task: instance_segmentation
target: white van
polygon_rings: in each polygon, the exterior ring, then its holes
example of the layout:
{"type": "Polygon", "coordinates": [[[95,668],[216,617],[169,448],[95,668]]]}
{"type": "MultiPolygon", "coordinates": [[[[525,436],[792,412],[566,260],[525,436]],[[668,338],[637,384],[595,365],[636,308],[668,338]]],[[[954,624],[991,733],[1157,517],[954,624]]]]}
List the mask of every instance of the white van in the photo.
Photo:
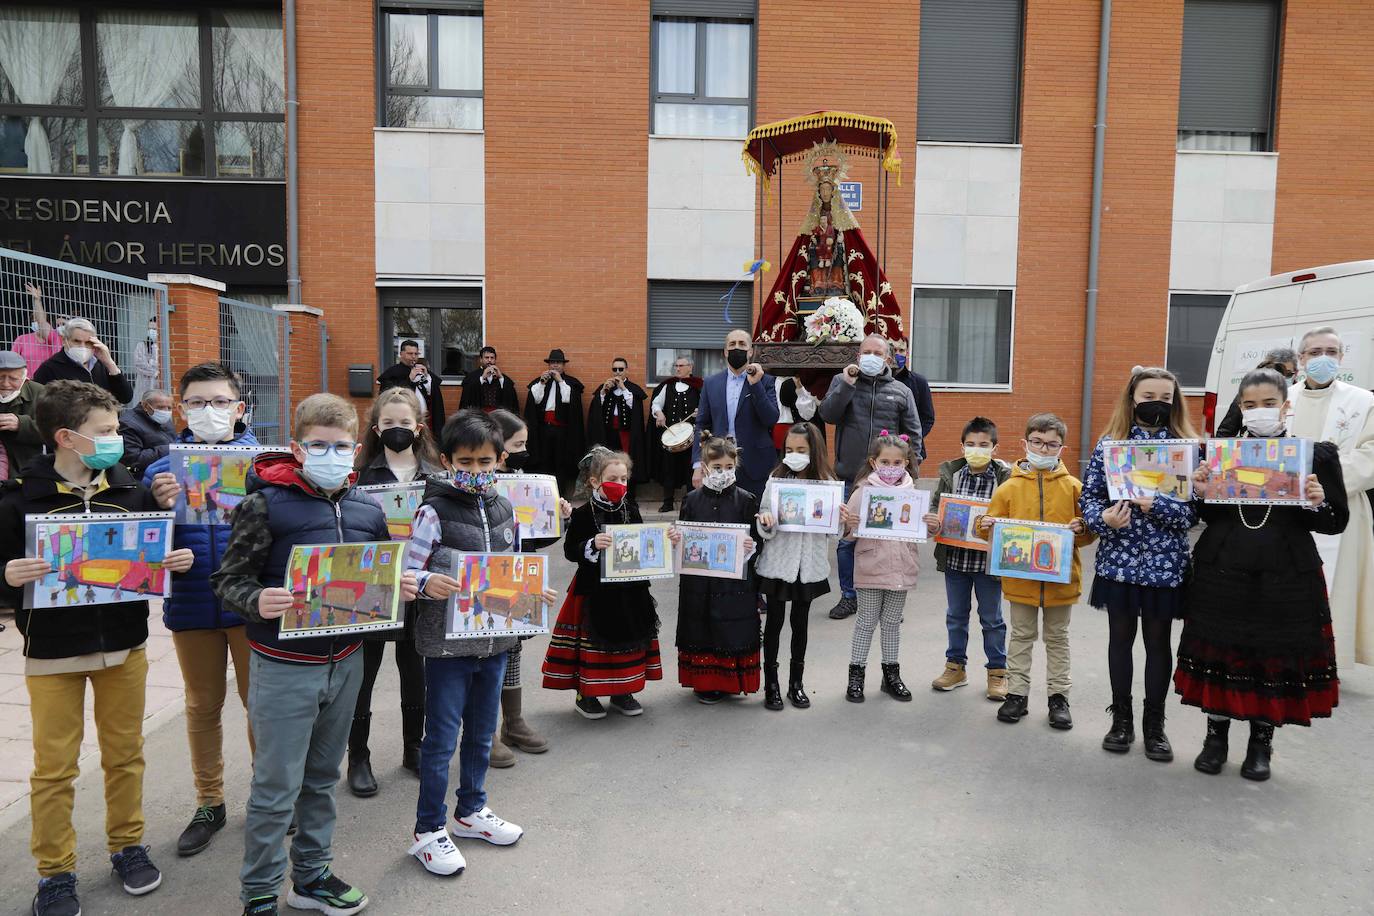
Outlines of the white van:
{"type": "Polygon", "coordinates": [[[1303,334],[1313,327],[1332,326],[1338,331],[1347,349],[1338,379],[1368,389],[1374,389],[1374,259],[1318,267],[1278,275],[1239,287],[1233,294],[1219,327],[1207,375],[1204,414],[1207,435],[1214,433],[1219,403],[1223,416],[1236,395],[1240,380],[1263,359],[1267,351],[1279,347],[1296,347],[1303,334]]]}

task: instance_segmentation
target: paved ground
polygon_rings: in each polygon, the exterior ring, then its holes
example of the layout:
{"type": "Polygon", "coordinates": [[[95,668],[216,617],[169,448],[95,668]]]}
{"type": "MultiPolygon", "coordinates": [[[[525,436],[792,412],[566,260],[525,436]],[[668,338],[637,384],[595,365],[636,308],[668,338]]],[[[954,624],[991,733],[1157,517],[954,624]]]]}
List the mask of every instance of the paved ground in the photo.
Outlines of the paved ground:
{"type": "MultiPolygon", "coordinates": [[[[902,705],[874,691],[861,707],[842,699],[851,623],[826,620],[827,599],[813,621],[808,677],[816,705],[808,711],[766,712],[757,696],[704,708],[676,685],[671,650],[676,588],[658,585],[668,679],[647,689],[644,717],[589,722],[573,714],[570,695],[527,688],[526,709],[553,744],[551,752],[490,775],[492,808],[529,831],[518,847],[503,849],[461,841],[470,866],[457,880],[432,877],[406,856],[417,783],[399,767],[396,681],[388,662],[378,687],[374,756],[383,790],[374,799],[356,800],[341,788],[336,871],[370,893],[373,913],[405,914],[472,905],[499,913],[760,911],[765,912],[1211,913],[1370,912],[1374,905],[1370,830],[1374,793],[1369,758],[1374,749],[1374,669],[1343,672],[1343,702],[1334,719],[1309,729],[1285,728],[1276,735],[1275,778],[1265,785],[1242,781],[1234,761],[1219,777],[1202,776],[1190,767],[1203,732],[1202,715],[1170,705],[1169,731],[1180,758],[1169,766],[1103,752],[1098,745],[1106,726],[1105,620],[1090,608],[1078,607],[1073,625],[1075,730],[1060,734],[1045,725],[1043,688],[1033,690],[1033,715],[1014,727],[995,722],[994,708],[975,687],[939,695],[925,688],[943,663],[943,584],[925,550],[927,573],[909,601],[901,658],[916,701],[902,705]]],[[[231,820],[209,851],[191,860],[176,860],[173,844],[193,805],[182,719],[151,729],[147,744],[148,839],[165,874],[163,889],[142,900],[125,897],[108,875],[101,831],[103,804],[95,758],[87,761],[77,800],[83,902],[86,914],[234,913],[249,759],[241,742],[228,751],[231,820]]],[[[33,888],[26,813],[0,835],[0,913],[23,912],[33,888]]],[[[543,639],[527,643],[526,682],[536,684],[543,639]]],[[[243,712],[235,706],[226,718],[229,736],[242,735],[243,712]]],[[[1037,652],[1035,679],[1043,684],[1043,654],[1037,652]]]]}

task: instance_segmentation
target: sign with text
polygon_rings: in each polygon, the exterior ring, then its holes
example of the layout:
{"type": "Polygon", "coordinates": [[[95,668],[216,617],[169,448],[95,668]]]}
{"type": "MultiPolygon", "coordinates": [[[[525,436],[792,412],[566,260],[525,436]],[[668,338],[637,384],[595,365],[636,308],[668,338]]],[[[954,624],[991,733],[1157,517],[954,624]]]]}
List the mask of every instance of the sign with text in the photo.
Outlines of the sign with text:
{"type": "Polygon", "coordinates": [[[851,212],[860,212],[862,208],[862,182],[856,181],[844,181],[839,183],[840,194],[846,205],[851,212]]]}

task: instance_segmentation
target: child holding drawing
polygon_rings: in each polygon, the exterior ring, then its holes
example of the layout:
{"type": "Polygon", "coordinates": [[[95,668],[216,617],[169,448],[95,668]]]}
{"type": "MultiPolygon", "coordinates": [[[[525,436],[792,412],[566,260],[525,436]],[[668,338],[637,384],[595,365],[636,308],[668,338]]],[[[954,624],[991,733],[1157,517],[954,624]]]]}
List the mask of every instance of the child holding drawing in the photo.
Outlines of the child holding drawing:
{"type": "MultiPolygon", "coordinates": [[[[402,739],[402,767],[418,776],[425,707],[424,667],[414,643],[414,604],[404,610],[405,628],[368,633],[363,640],[363,673],[349,736],[347,780],[351,793],[361,798],[377,794],[378,786],[371,764],[369,745],[372,694],[387,642],[395,643],[395,661],[399,677],[402,739]]],[[[373,402],[366,432],[355,464],[359,485],[409,483],[444,474],[417,394],[406,386],[384,390],[373,402]]]]}
{"type": "MultiPolygon", "coordinates": [[[[930,685],[937,691],[951,691],[968,683],[966,672],[969,622],[973,600],[976,596],[986,658],[987,696],[988,700],[1001,701],[1007,696],[1006,628],[1001,609],[1001,584],[998,578],[988,574],[988,552],[937,543],[934,548],[937,571],[944,573],[947,602],[946,620],[948,636],[945,669],[930,685]]],[[[929,530],[937,530],[939,523],[938,511],[941,496],[950,496],[989,501],[996,488],[1010,475],[1010,465],[994,457],[998,441],[997,426],[987,418],[975,417],[966,424],[962,432],[962,456],[942,463],[930,513],[924,518],[929,530]]]]}
{"type": "Polygon", "coordinates": [[[1146,652],[1142,730],[1146,758],[1167,763],[1174,756],[1164,728],[1164,706],[1172,670],[1171,624],[1182,613],[1182,587],[1189,568],[1188,530],[1197,522],[1196,504],[1157,493],[1126,500],[1110,499],[1102,442],[1198,438],[1176,377],[1165,368],[1134,368],[1086,469],[1081,502],[1083,521],[1100,539],[1095,558],[1095,576],[1088,603],[1107,612],[1109,628],[1108,659],[1112,691],[1112,724],[1101,745],[1110,752],[1126,753],[1135,739],[1132,702],[1133,652],[1138,624],[1146,652]]]}
{"type": "MultiPolygon", "coordinates": [[[[746,553],[743,579],[680,575],[677,635],[679,685],[693,689],[697,700],[705,704],[719,703],[726,695],[754,693],[759,687],[758,582],[754,573],[752,557],[758,534],[754,525],[759,509],[759,498],[735,485],[738,451],[733,441],[703,433],[700,447],[703,487],[688,493],[683,501],[678,521],[750,525],[750,537],[742,544],[746,553]]],[[[776,669],[773,665],[773,691],[777,690],[776,669]]]]}
{"type": "Polygon", "coordinates": [[[855,537],[865,490],[870,487],[912,488],[919,459],[907,435],[893,435],[885,429],[871,441],[865,466],[841,515],[847,539],[857,541],[854,550],[854,579],[859,607],[852,638],[846,699],[854,703],[864,702],[865,667],[875,629],[880,628],[882,691],[901,701],[911,701],[912,695],[901,679],[899,659],[901,621],[908,590],[915,587],[919,568],[917,542],[855,537]]]}
{"type": "Polygon", "coordinates": [[[994,492],[988,511],[979,524],[984,537],[991,533],[994,518],[1045,521],[1069,525],[1075,535],[1070,581],[1064,584],[1002,576],[1002,592],[1009,600],[1011,628],[1008,643],[1008,695],[997,711],[998,720],[1014,724],[1027,714],[1033,648],[1043,611],[1043,638],[1046,654],[1049,725],[1062,731],[1073,728],[1068,699],[1071,683],[1068,629],[1072,606],[1081,593],[1081,570],[1079,549],[1096,539],[1078,514],[1082,486],[1061,461],[1068,426],[1056,415],[1044,412],[1028,419],[1024,437],[1025,458],[1013,464],[1010,476],[994,492]]]}
{"type": "Polygon", "coordinates": [[[643,523],[639,507],[628,493],[632,462],[627,454],[596,447],[583,460],[590,499],[572,511],[564,543],[565,557],[578,565],[557,619],[543,666],[543,687],[553,690],[575,690],[575,710],[587,719],[601,719],[607,715],[599,697],[608,697],[611,707],[626,716],[639,716],[644,710],[633,694],[643,691],[647,680],[662,680],[656,607],[648,581],[601,582],[601,553],[612,545],[605,526],[643,523]]]}
{"type": "MultiPolygon", "coordinates": [[[[764,637],[765,707],[771,710],[784,709],[778,681],[778,660],[781,631],[789,602],[791,606],[791,631],[790,664],[787,698],[796,708],[808,708],[811,704],[802,684],[808,636],[808,621],[811,602],[829,592],[828,579],[834,536],[777,530],[780,521],[789,521],[786,510],[780,506],[781,520],[775,519],[771,511],[772,492],[784,481],[834,481],[827,452],[818,428],[805,422],[792,425],[785,433],[783,458],[771,473],[758,518],[758,531],[765,544],[756,566],[761,593],[768,598],[764,637]]],[[[797,506],[795,521],[806,515],[806,508],[797,506]]]]}

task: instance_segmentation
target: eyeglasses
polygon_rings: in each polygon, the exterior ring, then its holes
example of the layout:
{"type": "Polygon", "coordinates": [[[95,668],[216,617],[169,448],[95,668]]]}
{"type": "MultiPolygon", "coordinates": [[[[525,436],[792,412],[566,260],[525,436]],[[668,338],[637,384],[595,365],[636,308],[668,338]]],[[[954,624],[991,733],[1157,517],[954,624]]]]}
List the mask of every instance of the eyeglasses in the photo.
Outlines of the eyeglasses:
{"type": "Polygon", "coordinates": [[[307,454],[316,457],[323,457],[331,451],[340,456],[351,456],[356,453],[358,446],[356,442],[342,442],[332,443],[319,440],[299,443],[307,454]]]}
{"type": "Polygon", "coordinates": [[[1343,354],[1339,347],[1322,348],[1308,349],[1303,351],[1302,355],[1307,358],[1315,358],[1323,356],[1338,358],[1343,354]]]}
{"type": "Polygon", "coordinates": [[[208,405],[220,410],[228,409],[239,402],[237,400],[225,397],[218,397],[208,401],[202,397],[183,399],[182,404],[187,410],[195,410],[202,409],[208,405]]]}
{"type": "Polygon", "coordinates": [[[1043,454],[1050,454],[1061,450],[1065,445],[1061,442],[1053,442],[1032,438],[1025,440],[1028,447],[1037,452],[1043,454]]]}

